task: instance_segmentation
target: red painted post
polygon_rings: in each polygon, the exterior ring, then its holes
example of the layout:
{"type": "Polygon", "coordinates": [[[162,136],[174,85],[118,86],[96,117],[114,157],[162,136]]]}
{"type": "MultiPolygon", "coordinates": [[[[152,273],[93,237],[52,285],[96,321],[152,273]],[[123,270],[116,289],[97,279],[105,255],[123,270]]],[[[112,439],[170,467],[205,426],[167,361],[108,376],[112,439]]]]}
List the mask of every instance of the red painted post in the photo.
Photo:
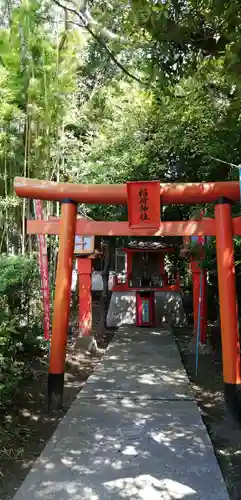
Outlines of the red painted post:
{"type": "MultiPolygon", "coordinates": [[[[201,301],[200,308],[200,341],[201,345],[206,343],[207,331],[207,275],[206,270],[203,269],[200,278],[200,291],[202,290],[202,295],[200,296],[199,297],[199,301],[201,301]]],[[[204,236],[199,236],[198,238],[198,242],[201,247],[205,244],[205,240],[206,241],[204,236]]],[[[205,255],[205,250],[202,248],[200,256],[201,260],[205,255]]],[[[205,209],[204,211],[202,210],[200,214],[201,219],[204,215],[205,209]]]]}
{"type": "Polygon", "coordinates": [[[240,351],[237,304],[236,295],[236,284],[234,258],[233,238],[232,215],[230,202],[222,197],[215,206],[216,230],[216,245],[220,309],[222,350],[224,389],[226,402],[228,407],[236,418],[241,422],[241,402],[240,393],[241,389],[240,366],[240,351]]]}
{"type": "Polygon", "coordinates": [[[77,208],[76,203],[65,199],[62,203],[62,207],[60,225],[60,230],[59,247],[54,305],[50,355],[48,381],[48,404],[49,408],[57,409],[62,406],[64,382],[65,361],[69,319],[69,314],[71,290],[75,229],[77,208]]]}
{"type": "Polygon", "coordinates": [[[207,275],[206,270],[204,270],[202,276],[202,292],[201,313],[201,321],[200,336],[200,340],[201,344],[206,344],[207,338],[207,275]]]}
{"type": "Polygon", "coordinates": [[[196,260],[191,260],[192,284],[193,282],[193,311],[194,331],[194,335],[196,336],[198,321],[198,308],[199,304],[200,286],[201,269],[196,260]]]}
{"type": "Polygon", "coordinates": [[[200,340],[201,344],[206,344],[207,326],[207,278],[206,271],[202,272],[198,261],[192,259],[191,264],[192,279],[193,287],[193,307],[194,329],[194,336],[196,337],[197,334],[198,322],[199,301],[201,300],[201,307],[200,314],[201,312],[200,325],[200,340]],[[202,280],[202,300],[200,297],[200,290],[201,278],[202,280]]]}
{"type": "Polygon", "coordinates": [[[79,329],[82,336],[90,336],[92,329],[92,304],[91,285],[91,281],[92,263],[90,258],[77,258],[77,266],[79,278],[79,329]]]}

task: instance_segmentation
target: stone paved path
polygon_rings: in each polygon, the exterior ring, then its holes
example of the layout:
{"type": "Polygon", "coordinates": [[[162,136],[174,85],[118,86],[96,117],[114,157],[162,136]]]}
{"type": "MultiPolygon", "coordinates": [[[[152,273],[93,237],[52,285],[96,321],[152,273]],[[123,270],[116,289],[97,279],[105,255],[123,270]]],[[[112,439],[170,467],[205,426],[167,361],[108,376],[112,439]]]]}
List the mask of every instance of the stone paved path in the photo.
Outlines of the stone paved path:
{"type": "Polygon", "coordinates": [[[192,391],[177,348],[171,333],[165,330],[157,330],[127,328],[119,330],[101,362],[100,362],[62,421],[40,457],[15,496],[14,500],[170,500],[178,499],[197,500],[228,500],[228,494],[215,457],[212,445],[193,397],[192,391]]]}

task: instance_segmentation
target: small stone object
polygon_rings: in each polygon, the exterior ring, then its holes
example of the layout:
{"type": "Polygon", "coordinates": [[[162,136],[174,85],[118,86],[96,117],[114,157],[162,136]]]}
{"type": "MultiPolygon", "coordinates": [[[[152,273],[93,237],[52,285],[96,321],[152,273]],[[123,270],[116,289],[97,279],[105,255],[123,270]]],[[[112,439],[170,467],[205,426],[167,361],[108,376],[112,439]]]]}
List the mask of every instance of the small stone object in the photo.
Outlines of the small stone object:
{"type": "Polygon", "coordinates": [[[101,356],[106,351],[103,349],[99,349],[96,340],[91,336],[84,336],[82,337],[78,337],[76,340],[75,344],[75,348],[82,350],[93,356],[101,356]]]}

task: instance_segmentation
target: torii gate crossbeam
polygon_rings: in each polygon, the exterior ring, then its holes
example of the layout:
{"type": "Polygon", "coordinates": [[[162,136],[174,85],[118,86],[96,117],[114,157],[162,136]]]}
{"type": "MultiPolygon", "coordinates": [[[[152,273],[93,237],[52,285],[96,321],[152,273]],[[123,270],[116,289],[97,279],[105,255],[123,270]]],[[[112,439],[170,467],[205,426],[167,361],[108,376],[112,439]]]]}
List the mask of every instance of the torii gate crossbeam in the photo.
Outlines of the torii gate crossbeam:
{"type": "MultiPolygon", "coordinates": [[[[151,237],[174,236],[216,236],[216,220],[212,218],[205,218],[198,221],[165,221],[160,223],[160,227],[157,229],[131,229],[128,222],[93,221],[81,219],[77,220],[76,223],[75,234],[85,236],[130,236],[132,237],[137,236],[142,237],[147,236],[151,237]]],[[[56,220],[43,221],[39,220],[27,220],[27,234],[60,235],[60,221],[56,220]]],[[[241,217],[237,217],[232,220],[233,234],[236,235],[241,235],[241,217]]]]}
{"type": "MultiPolygon", "coordinates": [[[[54,201],[61,201],[68,198],[78,203],[95,204],[111,204],[115,205],[122,204],[128,204],[126,184],[111,184],[107,185],[58,183],[49,181],[16,177],[14,183],[15,192],[18,196],[22,197],[54,201]]],[[[200,183],[172,184],[160,184],[160,195],[162,204],[199,204],[212,203],[221,197],[225,197],[230,200],[236,202],[240,200],[240,191],[239,182],[231,182],[200,183]]]]}

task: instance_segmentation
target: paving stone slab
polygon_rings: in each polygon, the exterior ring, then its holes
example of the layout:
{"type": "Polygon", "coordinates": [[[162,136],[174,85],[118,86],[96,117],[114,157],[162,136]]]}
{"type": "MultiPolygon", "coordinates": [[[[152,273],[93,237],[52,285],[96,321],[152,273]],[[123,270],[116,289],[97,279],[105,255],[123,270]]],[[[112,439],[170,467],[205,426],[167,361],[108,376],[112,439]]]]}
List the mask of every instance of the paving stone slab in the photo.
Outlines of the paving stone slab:
{"type": "Polygon", "coordinates": [[[228,494],[210,440],[193,396],[187,375],[181,363],[180,355],[169,332],[163,332],[159,335],[148,335],[148,331],[129,329],[128,332],[118,332],[113,345],[108,349],[103,360],[98,364],[94,373],[88,380],[84,388],[78,395],[13,500],[172,500],[176,499],[205,500],[228,500],[228,494]],[[151,357],[148,342],[156,346],[151,357]]]}
{"type": "Polygon", "coordinates": [[[166,353],[168,350],[172,351],[181,362],[179,351],[175,342],[173,336],[170,332],[166,331],[161,332],[155,331],[151,333],[141,329],[140,334],[134,328],[128,336],[120,330],[114,337],[112,342],[109,346],[105,357],[116,355],[120,358],[123,356],[128,359],[133,358],[133,356],[140,358],[142,355],[147,356],[158,356],[162,353],[166,353]]]}
{"type": "Polygon", "coordinates": [[[123,364],[116,363],[114,369],[106,367],[97,371],[89,378],[89,382],[84,389],[84,394],[93,397],[94,394],[104,394],[113,393],[119,398],[129,394],[140,394],[144,397],[151,399],[193,399],[193,395],[191,387],[183,370],[178,368],[172,364],[171,375],[166,363],[159,367],[137,364],[130,365],[129,363],[123,364]]]}
{"type": "Polygon", "coordinates": [[[84,401],[80,397],[70,409],[16,496],[14,500],[73,500],[90,500],[139,499],[166,499],[171,498],[212,499],[228,500],[224,483],[210,441],[198,410],[193,402],[156,402],[140,404],[130,398],[126,398],[112,406],[104,402],[84,401]]]}
{"type": "Polygon", "coordinates": [[[84,390],[89,396],[111,393],[115,394],[118,399],[129,393],[136,396],[140,394],[144,397],[151,399],[193,399],[193,395],[188,377],[182,363],[180,355],[176,345],[170,332],[164,330],[151,332],[147,330],[139,330],[139,338],[137,330],[133,328],[129,333],[128,339],[132,339],[132,342],[125,343],[126,332],[119,331],[113,344],[107,352],[102,362],[97,365],[94,374],[90,376],[84,390]],[[145,336],[143,340],[143,332],[145,336]]]}
{"type": "Polygon", "coordinates": [[[172,344],[168,345],[154,345],[151,343],[147,345],[148,340],[144,340],[146,341],[139,345],[137,342],[133,342],[132,346],[125,347],[123,343],[121,344],[118,343],[114,344],[112,348],[106,353],[106,357],[114,356],[115,355],[119,357],[119,359],[123,359],[132,360],[134,356],[136,360],[138,353],[138,358],[145,356],[145,360],[147,363],[149,358],[158,358],[162,353],[166,355],[169,351],[174,356],[176,356],[180,360],[181,358],[176,346],[172,344]]]}
{"type": "Polygon", "coordinates": [[[168,352],[179,361],[180,365],[182,365],[180,354],[176,344],[172,335],[170,332],[164,331],[161,333],[156,331],[154,335],[144,331],[144,336],[142,330],[138,335],[137,331],[133,329],[128,337],[120,331],[115,336],[112,342],[109,346],[104,357],[104,361],[114,356],[118,359],[122,359],[132,361],[134,357],[136,360],[145,357],[146,364],[153,359],[157,360],[163,354],[164,356],[168,355],[168,352]]]}
{"type": "Polygon", "coordinates": [[[172,333],[168,330],[162,329],[164,330],[152,329],[154,330],[143,328],[137,329],[133,327],[129,327],[128,330],[120,327],[118,331],[115,335],[111,344],[109,345],[109,349],[112,349],[115,344],[116,343],[125,345],[126,348],[133,343],[137,342],[139,344],[145,344],[147,347],[146,340],[148,340],[148,343],[156,344],[160,344],[164,345],[166,343],[170,345],[173,344],[173,337],[172,333]]]}

